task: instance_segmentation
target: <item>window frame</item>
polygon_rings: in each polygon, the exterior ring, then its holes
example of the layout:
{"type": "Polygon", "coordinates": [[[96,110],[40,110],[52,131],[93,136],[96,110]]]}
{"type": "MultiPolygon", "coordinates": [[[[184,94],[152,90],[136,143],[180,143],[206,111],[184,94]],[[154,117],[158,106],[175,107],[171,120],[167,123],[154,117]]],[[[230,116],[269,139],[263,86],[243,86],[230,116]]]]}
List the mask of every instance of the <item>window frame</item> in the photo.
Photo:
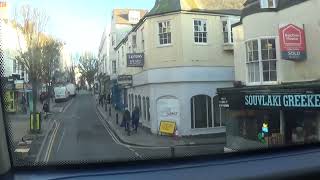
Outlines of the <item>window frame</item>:
{"type": "Polygon", "coordinates": [[[116,62],[114,59],[112,62],[112,74],[116,74],[117,72],[116,62]]]}
{"type": "Polygon", "coordinates": [[[190,107],[192,103],[192,109],[190,113],[191,121],[191,129],[206,129],[215,128],[214,125],[214,112],[212,111],[213,109],[213,102],[211,96],[210,96],[203,94],[197,94],[199,95],[195,95],[190,98],[190,107]],[[206,98],[206,127],[201,127],[197,128],[196,125],[196,114],[195,105],[195,101],[194,99],[198,96],[205,96],[206,98]],[[210,98],[211,112],[211,128],[209,125],[209,120],[210,122],[209,115],[209,100],[210,98]]]}
{"type": "Polygon", "coordinates": [[[275,36],[262,36],[260,37],[248,39],[244,42],[245,50],[245,62],[246,80],[246,84],[250,86],[261,85],[274,85],[279,83],[279,63],[280,65],[279,57],[278,48],[279,50],[278,38],[275,36]],[[263,61],[269,61],[270,63],[270,59],[266,60],[262,60],[262,54],[261,41],[268,39],[274,39],[275,43],[275,52],[276,58],[272,61],[276,61],[276,80],[274,81],[264,81],[263,76],[263,61]],[[257,40],[258,44],[258,53],[259,71],[259,76],[260,80],[257,82],[250,82],[249,72],[247,59],[248,54],[247,47],[247,43],[255,40],[257,40]]]}
{"type": "MultiPolygon", "coordinates": [[[[196,18],[191,20],[193,20],[193,40],[194,44],[201,45],[208,45],[208,20],[206,19],[200,19],[196,18]],[[195,21],[201,21],[201,23],[205,22],[206,26],[206,31],[195,31],[195,21]],[[196,42],[195,39],[196,35],[195,37],[195,33],[206,33],[206,42],[196,42]]],[[[200,38],[199,35],[198,38],[200,38]]],[[[203,39],[203,34],[202,37],[203,39]]]]}
{"type": "Polygon", "coordinates": [[[143,112],[143,120],[146,121],[146,107],[147,109],[146,104],[146,99],[143,95],[142,102],[143,100],[142,104],[143,108],[142,114],[143,112]]]}
{"type": "Polygon", "coordinates": [[[158,47],[162,47],[171,46],[173,43],[172,38],[173,40],[172,35],[172,20],[163,20],[161,21],[157,21],[157,41],[158,47]],[[170,32],[169,30],[169,32],[167,30],[166,33],[160,33],[160,23],[168,23],[168,21],[170,26],[169,27],[170,32]],[[161,45],[160,35],[165,35],[163,34],[168,34],[167,41],[168,43],[169,41],[169,35],[170,33],[170,43],[162,44],[161,45]]]}
{"type": "Polygon", "coordinates": [[[147,112],[147,121],[150,122],[151,121],[150,108],[151,107],[150,104],[150,99],[151,98],[147,97],[146,98],[147,110],[146,108],[147,112]]]}
{"type": "Polygon", "coordinates": [[[259,0],[260,8],[263,9],[273,9],[277,8],[278,2],[278,0],[271,0],[273,4],[273,6],[270,6],[270,0],[259,0]]]}

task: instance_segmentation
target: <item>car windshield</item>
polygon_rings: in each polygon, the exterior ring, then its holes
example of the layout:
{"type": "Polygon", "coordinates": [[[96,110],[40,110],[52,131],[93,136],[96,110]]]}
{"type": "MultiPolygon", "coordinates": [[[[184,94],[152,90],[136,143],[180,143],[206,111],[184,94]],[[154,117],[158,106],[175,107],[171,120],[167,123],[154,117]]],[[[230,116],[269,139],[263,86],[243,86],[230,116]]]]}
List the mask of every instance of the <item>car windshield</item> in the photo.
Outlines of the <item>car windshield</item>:
{"type": "Polygon", "coordinates": [[[182,158],[192,156],[213,155],[243,151],[302,145],[320,142],[320,65],[319,60],[320,18],[319,14],[320,4],[318,0],[141,0],[137,1],[123,0],[112,1],[98,0],[86,1],[70,0],[66,1],[10,0],[0,0],[1,80],[2,106],[12,159],[14,166],[47,165],[65,162],[71,163],[122,162],[141,160],[182,158]]]}

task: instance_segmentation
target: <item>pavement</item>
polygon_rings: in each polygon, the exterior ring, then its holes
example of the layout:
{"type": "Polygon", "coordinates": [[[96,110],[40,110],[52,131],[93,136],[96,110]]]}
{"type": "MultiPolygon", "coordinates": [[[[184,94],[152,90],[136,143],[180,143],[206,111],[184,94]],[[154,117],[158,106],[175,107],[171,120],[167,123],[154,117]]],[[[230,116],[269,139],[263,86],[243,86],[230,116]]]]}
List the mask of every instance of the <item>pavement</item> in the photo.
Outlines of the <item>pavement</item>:
{"type": "MultiPolygon", "coordinates": [[[[141,128],[141,125],[138,129],[138,133],[132,131],[129,137],[126,132],[124,127],[119,127],[123,116],[122,112],[116,111],[115,108],[111,107],[111,117],[109,116],[109,112],[106,112],[104,107],[97,105],[97,108],[99,113],[122,142],[126,144],[138,146],[161,147],[181,146],[196,145],[224,144],[225,144],[226,140],[225,133],[217,134],[198,135],[194,136],[179,137],[175,137],[156,135],[151,133],[149,129],[145,128],[141,128]],[[118,119],[119,124],[116,123],[116,115],[118,113],[118,119]]],[[[110,105],[108,105],[108,110],[110,105]]]]}
{"type": "MultiPolygon", "coordinates": [[[[11,150],[14,155],[15,162],[18,166],[23,164],[21,160],[25,161],[27,163],[36,161],[40,148],[43,143],[51,130],[53,124],[53,120],[55,113],[63,111],[67,104],[67,102],[61,103],[50,102],[50,113],[47,119],[42,118],[41,125],[41,131],[35,135],[30,132],[30,126],[29,122],[30,112],[24,114],[20,113],[11,114],[13,113],[7,114],[6,118],[7,124],[9,128],[9,133],[11,144],[11,150]]],[[[42,104],[39,102],[37,105],[39,110],[42,110],[42,104]]]]}

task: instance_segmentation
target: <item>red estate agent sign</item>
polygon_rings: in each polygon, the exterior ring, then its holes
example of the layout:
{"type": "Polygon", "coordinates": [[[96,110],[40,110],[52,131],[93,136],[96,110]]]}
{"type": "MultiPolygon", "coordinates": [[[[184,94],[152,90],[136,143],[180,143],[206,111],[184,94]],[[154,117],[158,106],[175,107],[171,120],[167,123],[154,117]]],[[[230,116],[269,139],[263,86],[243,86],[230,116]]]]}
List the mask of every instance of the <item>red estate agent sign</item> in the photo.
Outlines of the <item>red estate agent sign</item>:
{"type": "Polygon", "coordinates": [[[289,60],[302,60],[306,59],[307,53],[306,55],[306,50],[305,35],[304,28],[302,24],[296,25],[298,24],[281,24],[279,27],[279,34],[281,53],[282,59],[289,60]]]}

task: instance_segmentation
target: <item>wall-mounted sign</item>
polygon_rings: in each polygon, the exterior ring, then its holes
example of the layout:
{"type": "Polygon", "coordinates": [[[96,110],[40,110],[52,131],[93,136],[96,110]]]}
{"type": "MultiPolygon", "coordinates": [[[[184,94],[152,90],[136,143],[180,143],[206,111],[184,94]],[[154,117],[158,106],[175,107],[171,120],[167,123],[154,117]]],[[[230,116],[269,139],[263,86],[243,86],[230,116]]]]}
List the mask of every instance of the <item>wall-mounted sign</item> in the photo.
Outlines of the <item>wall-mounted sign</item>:
{"type": "Polygon", "coordinates": [[[127,54],[127,67],[143,67],[144,65],[144,53],[131,53],[127,54]]]}
{"type": "Polygon", "coordinates": [[[303,60],[307,58],[306,48],[305,33],[303,24],[280,24],[279,27],[279,37],[280,43],[281,55],[282,59],[289,60],[303,60]]]}
{"type": "Polygon", "coordinates": [[[118,84],[121,85],[128,86],[132,84],[132,75],[119,75],[117,79],[118,84]]]}
{"type": "Polygon", "coordinates": [[[297,107],[308,108],[320,108],[320,94],[281,94],[277,95],[245,95],[245,106],[255,106],[274,107],[295,108],[297,107]]]}
{"type": "Polygon", "coordinates": [[[23,89],[24,87],[24,81],[22,80],[16,80],[14,81],[15,87],[15,88],[19,90],[19,89],[23,89]]]}
{"type": "Polygon", "coordinates": [[[229,95],[224,95],[220,97],[219,106],[222,107],[226,107],[232,109],[268,109],[279,110],[294,109],[299,110],[316,109],[320,109],[320,93],[311,94],[309,93],[269,93],[271,94],[263,93],[262,94],[256,93],[239,93],[235,94],[229,95]]]}

